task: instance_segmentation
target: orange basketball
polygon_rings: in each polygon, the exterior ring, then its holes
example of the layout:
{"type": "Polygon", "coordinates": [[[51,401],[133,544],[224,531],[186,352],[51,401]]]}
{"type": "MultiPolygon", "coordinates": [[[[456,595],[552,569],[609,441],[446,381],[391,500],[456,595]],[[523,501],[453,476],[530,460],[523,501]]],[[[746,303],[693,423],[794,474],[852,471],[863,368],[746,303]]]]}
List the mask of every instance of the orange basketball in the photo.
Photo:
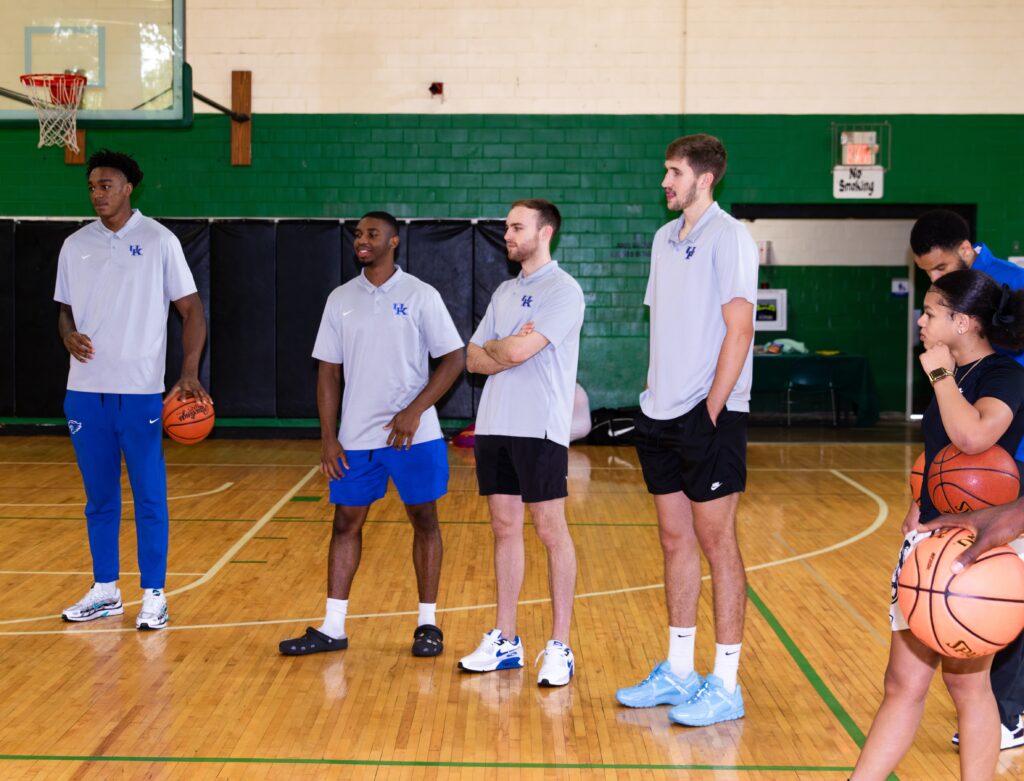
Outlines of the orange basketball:
{"type": "Polygon", "coordinates": [[[928,473],[928,490],[933,504],[940,513],[960,513],[1008,503],[1016,499],[1020,490],[1020,478],[1015,460],[1010,454],[997,445],[979,454],[967,455],[950,443],[936,454],[928,473]]]}
{"type": "Polygon", "coordinates": [[[194,444],[206,438],[213,428],[215,417],[212,403],[200,402],[190,396],[182,401],[175,396],[166,401],[164,405],[162,418],[164,430],[171,439],[184,444],[194,444]]]}
{"type": "Polygon", "coordinates": [[[974,535],[961,528],[945,527],[918,544],[907,557],[899,575],[898,600],[899,606],[913,634],[924,644],[943,655],[970,658],[994,653],[1013,641],[1024,627],[1024,562],[1010,546],[997,547],[981,555],[976,562],[957,575],[951,574],[950,564],[966,548],[974,543],[974,535]]]}
{"type": "Polygon", "coordinates": [[[924,473],[925,455],[922,450],[913,465],[909,477],[909,482],[912,498],[920,507],[920,501],[921,491],[924,480],[924,473]]]}

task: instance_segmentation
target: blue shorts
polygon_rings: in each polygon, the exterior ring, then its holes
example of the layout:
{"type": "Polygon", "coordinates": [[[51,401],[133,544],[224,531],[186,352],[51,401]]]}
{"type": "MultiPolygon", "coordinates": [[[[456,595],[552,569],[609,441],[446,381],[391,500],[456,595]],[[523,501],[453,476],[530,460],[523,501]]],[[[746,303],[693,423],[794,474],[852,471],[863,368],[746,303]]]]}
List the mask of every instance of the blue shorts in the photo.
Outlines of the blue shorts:
{"type": "Polygon", "coordinates": [[[414,445],[406,451],[387,447],[370,450],[346,450],[349,470],[342,469],[344,477],[329,482],[329,497],[332,504],[348,506],[366,506],[385,496],[389,478],[393,480],[403,504],[412,505],[435,501],[447,492],[449,470],[446,441],[442,438],[414,445]]]}

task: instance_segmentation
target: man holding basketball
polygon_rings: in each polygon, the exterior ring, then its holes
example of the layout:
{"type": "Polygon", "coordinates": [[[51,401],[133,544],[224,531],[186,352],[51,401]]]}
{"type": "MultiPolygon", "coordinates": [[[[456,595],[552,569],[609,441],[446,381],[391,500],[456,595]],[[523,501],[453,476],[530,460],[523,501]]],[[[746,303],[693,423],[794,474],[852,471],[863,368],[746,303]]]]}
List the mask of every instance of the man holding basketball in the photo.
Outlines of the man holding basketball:
{"type": "Polygon", "coordinates": [[[335,509],[328,565],[328,594],[325,620],[319,628],[308,627],[303,636],[280,642],[280,654],[294,656],[346,649],[348,643],[345,626],[350,589],[361,557],[362,529],[372,503],[385,495],[389,480],[394,482],[413,528],[413,560],[420,601],[412,648],[414,656],[436,656],[443,651],[443,636],[435,617],[443,551],[435,501],[448,491],[448,455],[434,405],[449,389],[464,369],[463,342],[437,290],[397,267],[394,259],[400,240],[397,219],[385,212],[369,212],[359,221],[354,234],[355,256],[362,269],[361,275],[334,290],[327,300],[312,356],[319,360],[317,399],[321,430],[321,472],[330,479],[330,500],[335,509]],[[441,359],[432,375],[429,370],[429,358],[441,359]],[[344,370],[344,395],[340,390],[344,370]],[[339,401],[342,419],[338,427],[339,401]]]}
{"type": "MultiPolygon", "coordinates": [[[[967,268],[984,273],[1013,290],[1024,290],[1024,268],[994,256],[985,244],[972,245],[968,223],[957,213],[941,209],[928,212],[916,221],[911,231],[910,242],[917,266],[929,276],[933,281],[952,271],[967,268]]],[[[1001,750],[1024,745],[1024,719],[1021,714],[1024,709],[1024,633],[1011,644],[996,654],[991,669],[991,680],[1001,717],[1001,750]]],[[[1014,454],[1019,467],[1024,474],[1024,441],[1014,454]]],[[[1024,352],[1011,353],[1000,349],[1024,366],[1024,352]]],[[[954,745],[959,743],[959,734],[953,736],[954,745]]]]}
{"type": "Polygon", "coordinates": [[[87,167],[89,196],[99,218],[66,238],[59,257],[54,299],[60,303],[59,333],[71,357],[64,409],[88,501],[85,509],[95,582],[84,598],[62,612],[64,621],[79,622],[124,614],[119,588],[119,534],[121,510],[121,460],[123,452],[133,493],[143,598],[135,628],[142,630],[162,629],[169,620],[164,591],[168,548],[168,513],[161,427],[168,312],[171,301],[182,317],[184,357],[181,376],[166,397],[192,395],[209,404],[210,398],[198,379],[199,363],[207,332],[202,304],[178,239],[162,225],[131,208],[129,197],[144,175],[130,156],[102,149],[90,158],[87,167]]]}
{"type": "Polygon", "coordinates": [[[537,678],[540,687],[566,686],[574,675],[575,663],[569,640],[576,575],[575,549],[565,518],[569,440],[581,330],[585,306],[581,286],[551,258],[550,245],[562,224],[558,207],[543,199],[524,199],[513,204],[506,219],[505,241],[509,260],[520,265],[520,274],[498,286],[467,348],[467,369],[487,377],[476,420],[475,449],[480,494],[487,497],[494,537],[494,557],[497,591],[496,627],[485,634],[477,650],[459,660],[459,668],[473,673],[523,667],[524,647],[516,632],[518,599],[524,576],[524,510],[528,505],[537,535],[546,549],[553,625],[537,678]]]}
{"type": "Polygon", "coordinates": [[[746,599],[746,577],[736,535],[737,507],[746,482],[746,427],[752,378],[752,348],[758,263],[757,246],[747,230],[713,201],[713,190],[726,172],[726,150],[719,140],[706,134],[679,138],[667,147],[663,187],[669,209],[683,212],[679,218],[663,226],[654,237],[645,303],[650,307],[650,362],[647,388],[640,396],[641,413],[636,418],[637,450],[647,488],[654,498],[664,559],[665,589],[669,622],[669,655],[638,685],[618,690],[617,701],[629,707],[675,706],[668,712],[671,721],[689,726],[704,726],[744,716],[743,696],[737,681],[746,599]],[[715,670],[705,678],[695,671],[694,656],[697,610],[701,583],[700,550],[709,561],[713,586],[716,646],[715,670]]]}

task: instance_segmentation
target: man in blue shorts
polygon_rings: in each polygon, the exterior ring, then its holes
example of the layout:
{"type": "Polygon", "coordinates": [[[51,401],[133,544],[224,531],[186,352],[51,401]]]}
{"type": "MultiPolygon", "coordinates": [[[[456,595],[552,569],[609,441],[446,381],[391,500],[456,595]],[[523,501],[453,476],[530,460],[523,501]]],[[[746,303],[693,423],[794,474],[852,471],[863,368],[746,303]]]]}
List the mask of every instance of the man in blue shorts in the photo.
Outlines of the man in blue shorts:
{"type": "Polygon", "coordinates": [[[82,600],[62,611],[64,621],[81,622],[124,614],[119,588],[119,533],[121,517],[121,461],[123,455],[132,488],[143,600],[135,625],[138,630],[161,630],[170,620],[164,588],[170,535],[161,426],[169,303],[173,303],[183,319],[183,360],[181,376],[166,396],[193,395],[205,402],[211,401],[198,379],[199,362],[207,333],[202,304],[178,239],[169,230],[130,206],[130,195],[144,176],[133,157],[102,149],[91,156],[87,166],[89,196],[98,218],[69,236],[61,249],[54,297],[60,304],[58,331],[71,357],[64,408],[87,498],[85,510],[95,583],[82,600]]]}
{"type": "Polygon", "coordinates": [[[436,619],[436,604],[443,551],[435,501],[446,493],[449,474],[447,452],[434,404],[445,394],[464,369],[463,343],[437,290],[395,266],[395,253],[399,243],[399,224],[386,212],[369,212],[359,221],[354,234],[355,255],[363,273],[333,291],[327,300],[313,352],[319,363],[317,397],[321,431],[321,472],[329,478],[330,502],[336,506],[328,564],[328,595],[325,620],[319,628],[308,627],[304,636],[280,642],[279,649],[283,655],[303,655],[347,648],[345,625],[349,594],[361,555],[362,529],[372,503],[386,494],[389,477],[395,484],[413,528],[413,558],[420,603],[412,650],[414,656],[436,656],[443,651],[443,636],[436,619]],[[431,375],[428,362],[430,357],[441,359],[431,375]],[[341,400],[340,430],[335,429],[341,400]],[[344,369],[344,395],[340,390],[344,369]]]}
{"type": "Polygon", "coordinates": [[[552,634],[546,645],[537,680],[541,687],[568,685],[576,669],[569,638],[576,574],[575,548],[565,518],[569,439],[581,330],[585,306],[581,286],[551,258],[550,244],[562,224],[559,212],[553,203],[540,199],[526,199],[514,203],[506,219],[505,241],[509,260],[521,265],[521,274],[499,285],[467,348],[468,371],[488,375],[476,418],[475,451],[480,494],[487,497],[493,534],[497,598],[496,627],[485,634],[477,650],[459,660],[459,668],[475,673],[523,667],[524,649],[516,630],[518,600],[524,576],[524,508],[528,505],[537,535],[546,549],[552,608],[552,634]]]}
{"type": "MultiPolygon", "coordinates": [[[[974,245],[970,240],[970,229],[965,219],[955,212],[940,209],[928,212],[916,221],[911,232],[910,242],[917,266],[933,280],[958,269],[969,268],[984,273],[1013,290],[1024,289],[1024,268],[994,256],[984,243],[974,245]]],[[[1024,745],[1024,719],[1021,714],[1024,709],[1024,633],[994,656],[990,676],[1002,723],[1000,746],[1003,750],[1024,745]]],[[[1024,442],[1015,455],[1019,467],[1024,474],[1024,442]]],[[[1011,355],[1024,366],[1024,352],[1011,355]]],[[[959,735],[954,733],[953,743],[959,745],[959,735]]]]}
{"type": "Polygon", "coordinates": [[[637,451],[648,491],[654,496],[664,560],[665,590],[669,622],[669,656],[640,684],[617,691],[618,702],[629,707],[675,706],[668,713],[671,722],[699,727],[744,716],[744,704],[737,678],[744,622],[747,582],[735,531],[739,497],[746,484],[746,427],[752,378],[753,317],[759,260],[756,245],[745,227],[715,204],[712,191],[726,172],[726,152],[719,139],[703,134],[679,138],[667,147],[663,187],[669,209],[683,213],[658,231],[652,245],[650,274],[645,300],[650,309],[650,357],[647,388],[640,396],[641,411],[636,420],[637,451]],[[695,671],[694,650],[698,601],[701,587],[700,550],[709,561],[713,590],[716,650],[713,672],[704,678],[695,671]]]}

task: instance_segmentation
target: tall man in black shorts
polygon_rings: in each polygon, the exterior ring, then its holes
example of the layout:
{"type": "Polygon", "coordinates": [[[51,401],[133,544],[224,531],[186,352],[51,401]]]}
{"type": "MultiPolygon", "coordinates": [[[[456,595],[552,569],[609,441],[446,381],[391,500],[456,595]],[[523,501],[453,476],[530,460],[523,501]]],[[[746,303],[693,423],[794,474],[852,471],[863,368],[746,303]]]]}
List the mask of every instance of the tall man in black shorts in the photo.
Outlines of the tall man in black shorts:
{"type": "Polygon", "coordinates": [[[663,185],[669,209],[681,211],[683,215],[662,227],[654,237],[645,303],[650,307],[650,358],[647,389],[640,395],[641,411],[636,422],[637,448],[647,487],[654,497],[664,558],[665,588],[669,619],[669,655],[641,684],[617,691],[618,702],[631,708],[670,704],[669,720],[691,726],[703,726],[744,716],[742,693],[736,682],[744,621],[746,578],[736,536],[738,498],[746,483],[746,426],[752,375],[753,315],[757,283],[758,257],[756,245],[746,228],[715,204],[711,193],[726,171],[726,152],[718,138],[696,134],[672,141],[667,150],[663,185]],[[701,575],[699,550],[708,558],[713,584],[716,654],[713,673],[703,679],[694,669],[694,643],[701,575]]]}

